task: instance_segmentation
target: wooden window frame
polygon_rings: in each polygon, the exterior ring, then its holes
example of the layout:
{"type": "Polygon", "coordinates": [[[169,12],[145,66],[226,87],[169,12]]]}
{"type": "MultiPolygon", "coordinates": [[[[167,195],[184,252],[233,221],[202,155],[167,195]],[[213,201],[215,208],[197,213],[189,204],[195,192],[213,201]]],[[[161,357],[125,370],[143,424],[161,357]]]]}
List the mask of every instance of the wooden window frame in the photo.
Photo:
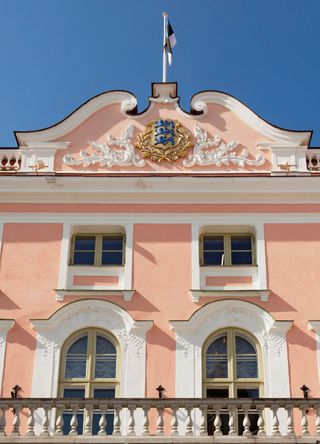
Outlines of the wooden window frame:
{"type": "Polygon", "coordinates": [[[217,267],[222,267],[229,266],[234,267],[253,266],[257,265],[256,260],[256,245],[255,238],[254,234],[250,233],[205,233],[200,235],[199,261],[200,266],[217,267]],[[251,251],[252,255],[252,264],[232,264],[231,257],[232,259],[232,251],[241,251],[239,250],[231,250],[231,237],[251,237],[251,250],[240,250],[243,251],[251,251]],[[223,264],[216,265],[212,264],[204,264],[204,238],[210,238],[219,237],[223,237],[224,248],[223,251],[224,259],[223,264]]]}
{"type": "MultiPolygon", "coordinates": [[[[72,236],[71,243],[71,248],[70,252],[69,265],[82,267],[87,266],[91,266],[100,267],[98,266],[107,267],[115,267],[119,266],[121,267],[125,265],[125,253],[126,239],[125,234],[121,233],[77,233],[72,236]],[[76,238],[80,237],[95,237],[94,264],[89,265],[85,264],[74,264],[75,242],[76,238]],[[102,264],[102,253],[104,250],[102,249],[103,243],[103,237],[113,238],[117,238],[122,237],[122,264],[102,264]]],[[[114,250],[115,253],[121,250],[114,250]]],[[[110,250],[112,252],[113,250],[110,250]]]]}
{"type": "Polygon", "coordinates": [[[85,389],[85,398],[93,397],[94,389],[105,388],[115,389],[115,397],[119,397],[120,391],[120,376],[121,362],[120,347],[116,340],[107,332],[103,330],[95,328],[87,328],[77,332],[67,339],[62,348],[62,357],[60,361],[59,394],[62,398],[66,388],[73,389],[85,389]],[[116,374],[114,378],[98,378],[94,377],[96,349],[96,343],[95,338],[98,336],[102,336],[112,343],[116,350],[116,374]],[[66,361],[67,353],[71,345],[77,340],[84,336],[88,336],[87,354],[86,361],[86,376],[83,378],[66,378],[65,375],[66,361]]]}
{"type": "Polygon", "coordinates": [[[246,389],[257,388],[259,392],[259,397],[263,397],[264,390],[262,354],[258,341],[246,332],[237,328],[230,327],[216,332],[208,338],[203,347],[202,369],[203,393],[205,397],[208,389],[216,389],[220,388],[229,389],[229,398],[236,398],[237,389],[246,388],[246,389]],[[227,340],[228,378],[207,378],[206,373],[206,361],[207,351],[210,345],[217,339],[223,335],[227,335],[227,340]],[[235,340],[236,336],[242,337],[254,346],[256,350],[258,377],[256,378],[236,378],[236,347],[235,340]]]}

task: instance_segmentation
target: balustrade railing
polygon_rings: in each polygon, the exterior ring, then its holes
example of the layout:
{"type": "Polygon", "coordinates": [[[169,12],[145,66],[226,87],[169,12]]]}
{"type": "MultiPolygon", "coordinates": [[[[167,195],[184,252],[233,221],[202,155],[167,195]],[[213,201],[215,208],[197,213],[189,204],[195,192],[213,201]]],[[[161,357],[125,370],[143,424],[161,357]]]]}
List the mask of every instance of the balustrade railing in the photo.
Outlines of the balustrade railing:
{"type": "Polygon", "coordinates": [[[231,442],[236,435],[250,440],[262,438],[268,439],[295,438],[296,442],[307,437],[315,442],[320,436],[320,399],[204,399],[191,399],[187,398],[173,399],[125,399],[121,398],[113,399],[37,399],[33,398],[15,399],[0,399],[0,442],[6,442],[40,437],[52,440],[56,437],[67,439],[83,435],[87,438],[103,436],[105,440],[112,442],[113,437],[122,436],[128,438],[140,436],[149,437],[151,442],[155,437],[183,440],[183,437],[208,437],[212,439],[223,437],[231,442]]]}
{"type": "Polygon", "coordinates": [[[306,157],[307,163],[307,168],[311,171],[320,171],[320,149],[311,149],[306,152],[307,159],[306,157]]]}
{"type": "Polygon", "coordinates": [[[0,172],[10,172],[10,171],[14,172],[19,170],[20,169],[21,161],[21,154],[19,150],[17,149],[4,149],[0,150],[0,172]]]}

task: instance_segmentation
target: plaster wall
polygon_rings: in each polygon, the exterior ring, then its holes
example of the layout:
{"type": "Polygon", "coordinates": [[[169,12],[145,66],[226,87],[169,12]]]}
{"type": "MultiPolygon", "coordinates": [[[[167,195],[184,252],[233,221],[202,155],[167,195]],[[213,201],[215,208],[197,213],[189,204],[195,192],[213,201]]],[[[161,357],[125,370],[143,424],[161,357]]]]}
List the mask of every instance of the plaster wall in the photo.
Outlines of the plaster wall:
{"type": "MultiPolygon", "coordinates": [[[[133,223],[133,278],[132,287],[136,290],[131,302],[127,302],[116,296],[100,297],[120,306],[129,313],[134,320],[153,320],[154,324],[147,334],[146,363],[146,396],[156,396],[155,388],[161,383],[166,389],[166,396],[176,396],[176,336],[168,321],[187,321],[199,308],[215,299],[200,299],[199,303],[192,302],[190,294],[192,269],[192,223],[156,223],[133,223]]],[[[0,287],[1,291],[0,318],[5,319],[15,319],[15,324],[8,333],[3,376],[3,396],[8,396],[12,386],[18,383],[23,387],[22,396],[30,396],[32,392],[32,380],[36,341],[36,333],[32,328],[30,319],[47,319],[63,306],[77,300],[76,296],[66,297],[63,303],[56,300],[53,289],[57,287],[59,272],[63,223],[5,223],[3,229],[0,271],[0,287]]],[[[296,223],[268,223],[264,225],[267,274],[267,285],[271,292],[268,302],[242,298],[259,306],[277,320],[293,320],[293,325],[287,334],[290,386],[291,396],[301,396],[300,387],[304,384],[309,385],[313,397],[320,396],[319,376],[317,367],[316,344],[314,334],[308,330],[306,325],[308,320],[320,319],[320,307],[318,301],[320,290],[319,268],[320,260],[320,225],[313,223],[296,223]],[[309,365],[300,365],[303,361],[309,365]]],[[[215,217],[215,206],[200,206],[206,218],[209,212],[211,220],[215,217]]],[[[232,214],[240,212],[241,206],[217,206],[217,210],[227,210],[232,214]]],[[[94,206],[109,213],[116,208],[124,210],[128,208],[94,206]]],[[[142,211],[142,206],[130,206],[132,213],[142,211]]],[[[250,211],[255,208],[259,212],[260,206],[250,206],[250,211]]],[[[216,328],[212,319],[212,332],[216,328]]],[[[64,207],[52,206],[51,210],[64,207]]],[[[93,206],[87,206],[88,214],[93,206]]],[[[274,205],[275,214],[279,209],[274,205]]],[[[312,207],[310,211],[318,210],[312,207]]]]}

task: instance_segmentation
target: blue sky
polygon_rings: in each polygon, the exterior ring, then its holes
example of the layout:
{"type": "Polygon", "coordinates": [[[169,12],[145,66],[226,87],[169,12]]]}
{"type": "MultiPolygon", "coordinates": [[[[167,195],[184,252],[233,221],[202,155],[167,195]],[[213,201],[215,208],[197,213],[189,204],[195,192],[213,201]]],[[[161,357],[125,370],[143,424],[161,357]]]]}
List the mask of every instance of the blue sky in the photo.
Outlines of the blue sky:
{"type": "Polygon", "coordinates": [[[202,90],[213,89],[230,93],[245,103],[259,115],[275,125],[291,129],[314,130],[312,146],[320,146],[320,114],[318,110],[320,99],[320,0],[80,0],[0,0],[0,146],[16,146],[12,130],[32,130],[49,126],[62,119],[90,97],[110,89],[126,89],[137,95],[140,111],[147,105],[151,82],[162,80],[162,12],[167,11],[178,41],[174,50],[173,63],[168,72],[168,81],[177,81],[182,105],[188,111],[191,95],[202,90]]]}

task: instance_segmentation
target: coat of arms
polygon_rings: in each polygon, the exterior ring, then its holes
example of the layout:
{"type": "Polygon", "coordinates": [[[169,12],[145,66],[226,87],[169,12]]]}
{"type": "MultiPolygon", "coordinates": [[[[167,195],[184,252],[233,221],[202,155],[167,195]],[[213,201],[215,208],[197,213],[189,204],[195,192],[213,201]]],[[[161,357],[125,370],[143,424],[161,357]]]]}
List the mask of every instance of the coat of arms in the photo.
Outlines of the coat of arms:
{"type": "Polygon", "coordinates": [[[139,134],[136,146],[142,153],[143,156],[149,158],[154,162],[158,163],[163,160],[166,160],[170,162],[174,161],[186,155],[187,151],[192,148],[191,135],[189,135],[187,131],[178,121],[167,119],[162,119],[158,120],[155,120],[147,124],[147,126],[144,132],[139,134]]]}

